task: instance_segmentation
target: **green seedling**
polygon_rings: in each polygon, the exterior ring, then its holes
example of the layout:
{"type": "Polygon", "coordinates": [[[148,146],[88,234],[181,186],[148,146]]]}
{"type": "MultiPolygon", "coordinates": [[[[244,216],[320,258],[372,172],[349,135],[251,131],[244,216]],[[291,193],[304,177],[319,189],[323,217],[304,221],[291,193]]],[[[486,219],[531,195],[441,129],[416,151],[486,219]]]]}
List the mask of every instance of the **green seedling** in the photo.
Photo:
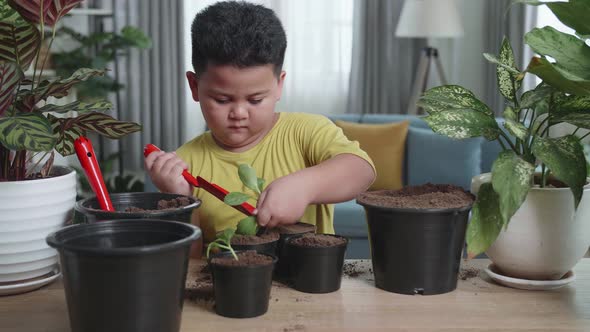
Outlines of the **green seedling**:
{"type": "MultiPolygon", "coordinates": [[[[244,185],[254,193],[254,197],[246,193],[238,192],[231,192],[225,197],[224,202],[229,205],[234,206],[239,205],[250,199],[252,199],[257,202],[263,189],[265,184],[265,180],[257,177],[256,172],[250,165],[244,164],[240,164],[238,168],[238,172],[240,179],[244,185]]],[[[247,235],[256,235],[258,229],[258,225],[255,216],[248,216],[238,222],[236,234],[247,235]]]]}
{"type": "Polygon", "coordinates": [[[231,240],[235,233],[235,229],[227,228],[223,232],[219,233],[215,241],[211,242],[208,246],[206,256],[208,259],[210,255],[210,250],[215,247],[222,249],[229,250],[234,258],[238,261],[238,258],[234,250],[231,246],[231,240]]]}

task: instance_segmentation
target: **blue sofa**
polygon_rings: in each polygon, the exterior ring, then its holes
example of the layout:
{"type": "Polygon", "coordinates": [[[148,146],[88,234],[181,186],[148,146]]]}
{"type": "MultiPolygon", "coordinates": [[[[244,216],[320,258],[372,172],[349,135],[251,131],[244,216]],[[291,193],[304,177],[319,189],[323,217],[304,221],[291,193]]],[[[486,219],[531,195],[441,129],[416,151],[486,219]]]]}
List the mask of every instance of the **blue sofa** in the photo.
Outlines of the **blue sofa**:
{"type": "MultiPolygon", "coordinates": [[[[428,182],[440,184],[454,184],[469,190],[472,177],[479,174],[490,171],[493,162],[501,150],[500,145],[496,141],[489,142],[481,138],[474,138],[463,140],[454,140],[434,133],[420,117],[396,114],[342,114],[334,115],[330,113],[327,117],[334,121],[339,120],[358,123],[373,124],[381,124],[408,120],[410,124],[406,141],[406,148],[403,173],[403,179],[404,185],[418,185],[428,182]]],[[[351,238],[346,256],[348,258],[370,258],[370,251],[367,234],[368,234],[364,208],[353,200],[335,204],[334,223],[336,233],[351,238]]]]}

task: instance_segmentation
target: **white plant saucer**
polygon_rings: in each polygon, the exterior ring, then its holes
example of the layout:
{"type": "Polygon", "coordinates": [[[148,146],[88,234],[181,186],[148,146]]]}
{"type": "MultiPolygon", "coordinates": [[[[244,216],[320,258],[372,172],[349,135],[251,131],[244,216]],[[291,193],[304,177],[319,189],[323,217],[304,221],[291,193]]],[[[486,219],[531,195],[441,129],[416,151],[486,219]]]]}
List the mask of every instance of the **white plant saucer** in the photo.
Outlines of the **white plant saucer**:
{"type": "Polygon", "coordinates": [[[62,275],[58,267],[56,266],[53,271],[42,276],[28,280],[20,281],[22,282],[6,283],[0,283],[0,296],[12,295],[19,294],[32,291],[49,284],[62,275]]]}
{"type": "Polygon", "coordinates": [[[498,270],[494,264],[491,264],[484,270],[490,278],[496,282],[505,286],[519,289],[530,290],[548,290],[562,287],[574,281],[576,277],[573,270],[568,271],[561,279],[555,280],[537,280],[521,279],[502,275],[498,270]]]}

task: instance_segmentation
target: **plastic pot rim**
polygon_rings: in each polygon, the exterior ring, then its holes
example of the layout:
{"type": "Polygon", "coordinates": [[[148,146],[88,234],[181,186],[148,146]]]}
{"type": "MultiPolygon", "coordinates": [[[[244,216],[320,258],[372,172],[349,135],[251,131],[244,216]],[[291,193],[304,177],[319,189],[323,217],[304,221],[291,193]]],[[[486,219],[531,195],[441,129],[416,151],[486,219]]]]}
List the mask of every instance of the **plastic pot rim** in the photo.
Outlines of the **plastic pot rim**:
{"type": "MultiPolygon", "coordinates": [[[[211,257],[207,258],[207,263],[212,266],[215,266],[219,268],[236,269],[254,269],[265,268],[269,266],[269,265],[273,265],[277,263],[278,259],[276,255],[264,252],[260,252],[256,251],[257,254],[268,256],[272,258],[272,260],[269,264],[259,265],[230,266],[212,263],[212,259],[214,258],[228,256],[232,256],[231,252],[227,252],[223,252],[212,255],[211,257]]],[[[248,250],[235,250],[236,255],[240,253],[250,251],[248,250]]]]}
{"type": "MultiPolygon", "coordinates": [[[[156,219],[159,217],[185,213],[188,210],[196,209],[202,204],[201,200],[191,196],[165,193],[160,193],[138,192],[144,195],[156,194],[161,195],[170,195],[171,199],[175,197],[186,197],[193,201],[193,203],[179,208],[160,210],[153,210],[149,211],[149,217],[156,219]]],[[[83,213],[87,212],[95,214],[108,213],[108,212],[101,209],[97,209],[85,206],[84,204],[91,200],[97,200],[96,196],[92,196],[78,201],[74,204],[76,209],[83,213]]],[[[110,212],[113,213],[120,214],[126,217],[138,219],[139,218],[145,218],[147,212],[136,212],[114,211],[110,212]]],[[[110,195],[111,199],[119,196],[132,194],[130,193],[115,193],[110,195]]]]}
{"type": "Polygon", "coordinates": [[[468,211],[472,208],[474,202],[464,207],[456,208],[424,208],[420,209],[416,208],[406,208],[390,207],[386,207],[364,203],[360,202],[357,198],[356,203],[366,208],[370,208],[382,211],[396,212],[409,213],[432,214],[443,213],[459,213],[463,212],[468,211]]]}

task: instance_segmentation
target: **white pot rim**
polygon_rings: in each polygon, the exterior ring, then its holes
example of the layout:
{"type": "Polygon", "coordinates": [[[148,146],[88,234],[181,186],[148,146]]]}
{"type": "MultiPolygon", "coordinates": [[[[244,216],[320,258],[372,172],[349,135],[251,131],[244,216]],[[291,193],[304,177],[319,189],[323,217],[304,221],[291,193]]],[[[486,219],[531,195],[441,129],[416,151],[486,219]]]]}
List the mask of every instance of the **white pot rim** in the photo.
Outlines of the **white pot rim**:
{"type": "Polygon", "coordinates": [[[14,185],[27,183],[31,183],[33,182],[37,184],[43,183],[47,183],[49,184],[53,182],[60,181],[63,176],[68,176],[75,175],[75,171],[72,167],[59,165],[57,165],[52,167],[53,170],[62,170],[61,174],[45,178],[33,179],[22,180],[14,181],[6,181],[0,182],[0,185],[5,184],[12,184],[14,185]]]}
{"type": "MultiPolygon", "coordinates": [[[[548,188],[549,187],[542,188],[538,185],[534,185],[529,189],[531,190],[546,191],[557,191],[555,192],[564,191],[570,191],[571,189],[570,187],[556,188],[552,188],[554,187],[548,188]]],[[[486,182],[490,182],[491,180],[492,173],[490,172],[486,172],[488,173],[483,173],[475,176],[473,177],[479,179],[482,183],[486,182]],[[485,179],[489,177],[489,180],[485,179]]],[[[584,191],[589,190],[590,190],[590,177],[586,177],[587,184],[583,187],[584,191]]]]}

